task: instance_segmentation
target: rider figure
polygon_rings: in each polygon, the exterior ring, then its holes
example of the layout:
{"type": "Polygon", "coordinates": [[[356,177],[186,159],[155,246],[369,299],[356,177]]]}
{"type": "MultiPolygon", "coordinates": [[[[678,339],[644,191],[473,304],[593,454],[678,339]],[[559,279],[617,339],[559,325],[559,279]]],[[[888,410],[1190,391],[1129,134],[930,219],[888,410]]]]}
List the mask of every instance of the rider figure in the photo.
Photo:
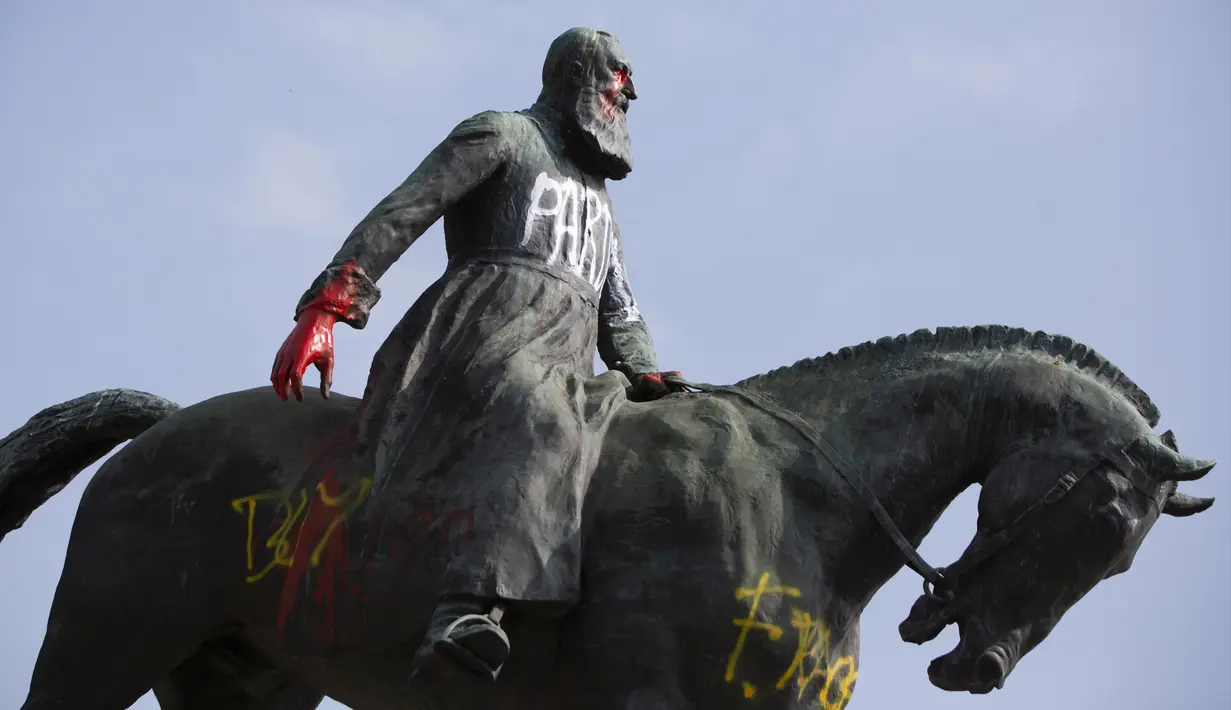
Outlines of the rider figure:
{"type": "Polygon", "coordinates": [[[380,294],[375,282],[430,225],[443,215],[449,264],[445,274],[419,297],[376,354],[361,407],[358,436],[374,478],[394,486],[409,482],[434,505],[475,508],[475,537],[448,561],[427,635],[415,658],[416,669],[459,666],[493,678],[509,655],[509,642],[498,621],[507,600],[573,605],[578,598],[581,504],[609,422],[626,394],[622,387],[597,386],[592,365],[595,347],[604,363],[629,375],[635,397],[651,399],[673,391],[658,371],[652,340],[631,291],[605,181],[623,179],[631,170],[631,145],[626,126],[626,109],[636,97],[630,65],[617,40],[608,33],[576,27],[556,38],[546,55],[539,98],[530,108],[516,112],[484,112],[460,123],[408,178],[362,220],[297,305],[295,327],[278,352],[271,379],[278,396],[302,398],[302,376],[311,363],[321,371],[321,392],[328,397],[333,363],[332,328],[337,320],[362,329],[380,294]]]}

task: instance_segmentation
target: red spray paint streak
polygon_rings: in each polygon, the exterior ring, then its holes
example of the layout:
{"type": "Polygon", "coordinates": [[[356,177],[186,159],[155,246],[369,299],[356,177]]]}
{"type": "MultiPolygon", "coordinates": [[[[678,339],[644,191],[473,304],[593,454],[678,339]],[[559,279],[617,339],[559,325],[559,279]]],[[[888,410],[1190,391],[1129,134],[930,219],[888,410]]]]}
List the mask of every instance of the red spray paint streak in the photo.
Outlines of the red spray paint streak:
{"type": "MultiPolygon", "coordinates": [[[[367,502],[371,487],[371,478],[361,478],[344,488],[338,482],[335,467],[324,468],[321,479],[300,489],[309,500],[306,510],[290,523],[298,528],[287,535],[293,541],[278,603],[277,618],[277,642],[282,643],[287,625],[296,609],[300,593],[306,593],[317,606],[325,605],[325,638],[333,643],[337,631],[335,615],[339,591],[353,600],[359,600],[362,589],[354,580],[372,567],[370,561],[349,559],[349,522],[353,513],[367,502]]],[[[401,562],[423,549],[434,531],[440,535],[433,540],[442,549],[456,551],[457,547],[476,536],[473,509],[452,510],[438,516],[432,509],[426,509],[411,524],[410,544],[403,548],[397,535],[391,536],[388,563],[401,562]],[[455,528],[460,529],[460,535],[450,535],[455,528]]],[[[343,458],[352,463],[356,462],[355,450],[345,451],[356,442],[355,431],[360,415],[356,413],[344,428],[312,446],[310,471],[344,454],[343,458]]],[[[380,502],[372,523],[384,518],[389,502],[387,497],[380,502]]],[[[275,531],[286,522],[284,516],[272,521],[275,531]]]]}
{"type": "MultiPolygon", "coordinates": [[[[301,594],[305,594],[319,610],[323,605],[325,641],[333,643],[337,638],[336,607],[340,594],[351,600],[373,601],[373,597],[390,590],[375,590],[376,594],[361,594],[365,591],[355,580],[373,567],[370,561],[349,560],[349,522],[353,513],[367,501],[371,480],[364,479],[344,489],[338,484],[334,469],[329,468],[313,491],[307,509],[299,519],[278,602],[277,641],[282,643],[287,626],[297,607],[301,594]]],[[[390,548],[385,563],[396,565],[407,561],[430,544],[448,552],[456,552],[459,546],[475,537],[474,510],[468,508],[448,511],[439,515],[432,509],[423,510],[412,522],[407,536],[409,544],[402,546],[397,535],[389,537],[390,548]]],[[[384,515],[385,505],[377,512],[384,515]]]]}
{"type": "MultiPolygon", "coordinates": [[[[338,581],[336,567],[339,558],[345,564],[348,542],[346,518],[356,505],[352,505],[350,510],[325,504],[327,499],[336,499],[343,494],[336,479],[336,468],[328,467],[313,492],[311,502],[297,534],[291,566],[286,571],[278,607],[277,639],[281,643],[287,621],[294,611],[302,579],[310,570],[313,552],[319,543],[319,539],[338,516],[345,516],[322,550],[320,562],[324,565],[314,597],[316,601],[328,601],[326,636],[331,641],[333,637],[334,588],[338,581]]],[[[354,443],[354,435],[359,415],[357,411],[345,427],[329,436],[311,455],[311,460],[321,462],[338,456],[354,443]]]]}
{"type": "MultiPolygon", "coordinates": [[[[354,596],[359,593],[343,572],[348,571],[347,554],[348,543],[347,522],[350,512],[362,502],[363,498],[339,503],[345,495],[337,482],[334,468],[325,471],[322,481],[318,484],[297,534],[291,563],[286,570],[278,607],[277,633],[280,644],[288,620],[294,611],[303,580],[314,567],[318,572],[313,600],[325,606],[326,622],[325,635],[327,641],[333,641],[335,600],[337,589],[340,584],[346,584],[354,596]]],[[[350,489],[348,493],[355,494],[355,489],[350,489]]]]}
{"type": "Polygon", "coordinates": [[[325,284],[315,298],[299,307],[297,314],[310,309],[323,311],[334,315],[340,318],[345,318],[348,309],[354,304],[358,266],[354,259],[346,262],[333,280],[325,284]]]}

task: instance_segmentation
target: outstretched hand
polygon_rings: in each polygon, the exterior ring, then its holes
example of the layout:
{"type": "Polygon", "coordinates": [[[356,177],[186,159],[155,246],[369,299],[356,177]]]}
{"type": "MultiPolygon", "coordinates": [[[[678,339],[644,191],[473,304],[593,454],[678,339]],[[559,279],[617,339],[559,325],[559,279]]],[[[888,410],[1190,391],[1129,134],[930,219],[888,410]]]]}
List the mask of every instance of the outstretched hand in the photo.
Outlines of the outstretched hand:
{"type": "Polygon", "coordinates": [[[294,394],[297,401],[303,401],[303,376],[309,365],[315,365],[321,375],[320,390],[325,399],[329,397],[334,361],[334,352],[332,328],[336,321],[335,314],[313,309],[306,309],[300,313],[295,326],[278,351],[271,375],[271,381],[275,391],[284,402],[288,399],[288,392],[294,394]]]}

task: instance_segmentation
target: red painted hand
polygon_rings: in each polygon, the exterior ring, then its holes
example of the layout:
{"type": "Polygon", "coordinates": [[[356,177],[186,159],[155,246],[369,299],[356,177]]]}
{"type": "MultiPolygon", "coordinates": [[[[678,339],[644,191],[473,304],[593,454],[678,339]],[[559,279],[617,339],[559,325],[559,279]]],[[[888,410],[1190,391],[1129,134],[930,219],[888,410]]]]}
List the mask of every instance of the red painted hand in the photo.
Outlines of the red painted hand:
{"type": "Polygon", "coordinates": [[[303,401],[303,376],[309,365],[315,365],[321,374],[320,390],[323,396],[328,398],[331,384],[334,361],[333,335],[332,330],[337,318],[334,314],[311,308],[300,311],[295,327],[278,350],[271,376],[271,381],[275,391],[284,402],[288,399],[288,392],[293,393],[297,401],[303,401]]]}
{"type": "Polygon", "coordinates": [[[640,374],[633,378],[632,384],[639,400],[646,401],[657,399],[673,392],[683,391],[682,387],[668,383],[663,379],[670,376],[683,377],[679,371],[664,371],[666,372],[648,373],[640,374]]]}

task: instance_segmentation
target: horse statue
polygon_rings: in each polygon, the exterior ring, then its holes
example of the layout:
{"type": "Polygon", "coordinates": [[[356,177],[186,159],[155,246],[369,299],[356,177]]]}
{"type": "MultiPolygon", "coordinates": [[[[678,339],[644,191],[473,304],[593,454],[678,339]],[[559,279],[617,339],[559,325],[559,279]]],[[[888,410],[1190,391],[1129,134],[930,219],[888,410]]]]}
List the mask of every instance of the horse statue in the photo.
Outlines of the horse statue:
{"type": "MultiPolygon", "coordinates": [[[[844,349],[725,386],[697,385],[654,402],[625,404],[610,427],[602,461],[583,498],[584,604],[564,615],[511,606],[503,623],[518,649],[494,683],[467,683],[450,697],[434,697],[405,672],[431,611],[433,576],[468,538],[474,511],[421,510],[413,499],[384,504],[362,472],[346,470],[328,451],[353,418],[357,400],[340,396],[287,407],[267,387],[222,395],[186,408],[131,389],[103,391],[49,408],[0,443],[0,535],[12,530],[82,469],[131,438],[92,478],[81,503],[24,710],[121,710],[152,689],[164,709],[305,710],[328,696],[358,710],[468,708],[503,710],[784,709],[847,707],[858,679],[859,615],[873,596],[905,563],[925,577],[924,591],[899,629],[904,640],[922,644],[956,622],[961,641],[927,669],[934,686],[982,694],[1001,687],[1020,659],[1045,640],[1065,612],[1100,581],[1128,570],[1139,546],[1160,516],[1197,514],[1214,502],[1177,492],[1177,482],[1199,479],[1215,464],[1180,454],[1171,433],[1155,434],[1159,411],[1146,394],[1101,355],[1069,338],[999,326],[926,330],[844,349]],[[915,550],[948,505],[975,482],[981,485],[977,533],[959,561],[946,568],[931,567],[915,550]],[[304,470],[321,471],[305,485],[304,470]]],[[[624,375],[611,371],[594,378],[600,386],[625,386],[624,375]]]]}

